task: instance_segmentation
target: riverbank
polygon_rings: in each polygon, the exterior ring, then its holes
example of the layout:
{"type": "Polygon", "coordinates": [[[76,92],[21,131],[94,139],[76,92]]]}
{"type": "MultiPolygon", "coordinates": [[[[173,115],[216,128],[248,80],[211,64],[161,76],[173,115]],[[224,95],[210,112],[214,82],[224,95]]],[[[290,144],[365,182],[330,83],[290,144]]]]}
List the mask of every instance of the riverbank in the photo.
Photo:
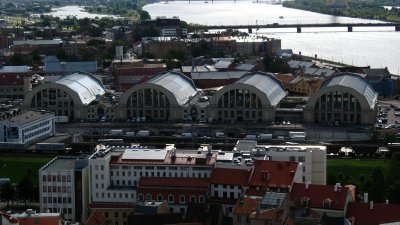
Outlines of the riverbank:
{"type": "Polygon", "coordinates": [[[281,5],[284,7],[302,10],[319,13],[327,15],[336,16],[342,16],[354,18],[370,19],[379,20],[386,22],[400,22],[400,9],[395,7],[388,8],[378,2],[352,1],[345,3],[340,4],[335,2],[336,5],[327,5],[324,0],[319,0],[301,1],[295,0],[293,1],[286,1],[281,5]]]}

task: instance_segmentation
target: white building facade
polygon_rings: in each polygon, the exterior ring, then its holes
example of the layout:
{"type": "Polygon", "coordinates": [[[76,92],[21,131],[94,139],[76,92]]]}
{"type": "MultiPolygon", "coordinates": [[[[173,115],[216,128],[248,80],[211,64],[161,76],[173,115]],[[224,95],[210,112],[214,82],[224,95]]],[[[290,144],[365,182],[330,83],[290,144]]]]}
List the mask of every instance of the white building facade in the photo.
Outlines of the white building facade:
{"type": "Polygon", "coordinates": [[[88,213],[87,209],[88,205],[88,178],[87,159],[72,157],[56,157],[39,170],[39,182],[40,204],[40,208],[41,212],[62,213],[65,219],[72,221],[81,222],[86,220],[88,213]]]}
{"type": "Polygon", "coordinates": [[[38,111],[34,110],[32,111],[28,111],[16,116],[0,121],[0,142],[3,142],[15,144],[27,145],[35,143],[55,134],[55,128],[54,113],[42,110],[38,111]]]}

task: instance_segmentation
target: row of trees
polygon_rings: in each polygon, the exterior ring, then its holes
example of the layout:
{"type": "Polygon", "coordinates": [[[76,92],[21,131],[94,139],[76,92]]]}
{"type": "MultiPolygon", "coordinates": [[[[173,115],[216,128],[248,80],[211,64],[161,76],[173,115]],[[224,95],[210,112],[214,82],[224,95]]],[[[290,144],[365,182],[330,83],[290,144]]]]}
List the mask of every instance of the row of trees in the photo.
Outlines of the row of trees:
{"type": "Polygon", "coordinates": [[[400,153],[392,154],[392,159],[391,159],[387,168],[376,167],[370,174],[359,174],[358,177],[353,177],[349,175],[346,171],[342,171],[336,174],[332,172],[328,173],[327,184],[332,185],[337,183],[346,184],[352,184],[356,186],[356,193],[360,201],[363,196],[363,193],[369,193],[369,200],[377,202],[383,202],[387,199],[392,203],[400,204],[400,153]]]}
{"type": "Polygon", "coordinates": [[[7,203],[7,207],[10,203],[12,204],[16,201],[24,201],[25,206],[26,206],[28,201],[38,202],[39,198],[38,194],[39,194],[38,186],[34,184],[32,179],[33,175],[31,169],[28,169],[26,174],[25,177],[16,184],[10,183],[5,184],[1,186],[0,187],[0,200],[7,203]]]}
{"type": "Polygon", "coordinates": [[[345,16],[358,18],[371,19],[383,20],[393,22],[400,22],[400,9],[395,7],[391,8],[385,8],[382,6],[400,6],[400,1],[388,0],[384,1],[376,0],[367,1],[359,0],[355,0],[349,1],[347,7],[336,7],[331,4],[327,4],[325,0],[295,0],[293,1],[285,1],[282,5],[286,7],[299,9],[337,16],[345,16]]]}

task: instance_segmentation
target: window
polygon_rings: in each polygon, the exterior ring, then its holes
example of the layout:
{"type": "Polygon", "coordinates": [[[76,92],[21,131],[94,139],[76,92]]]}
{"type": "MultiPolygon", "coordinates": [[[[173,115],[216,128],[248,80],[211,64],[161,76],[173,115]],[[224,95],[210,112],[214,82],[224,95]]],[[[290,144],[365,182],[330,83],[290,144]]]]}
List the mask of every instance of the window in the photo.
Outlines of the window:
{"type": "Polygon", "coordinates": [[[174,201],[174,196],[173,195],[169,195],[168,197],[168,201],[169,203],[173,203],[174,201]]]}
{"type": "Polygon", "coordinates": [[[191,203],[195,203],[196,201],[196,196],[192,195],[190,197],[190,201],[191,203]]]}
{"type": "Polygon", "coordinates": [[[296,161],[295,156],[289,156],[289,161],[296,161]]]}
{"type": "Polygon", "coordinates": [[[144,197],[143,194],[139,194],[138,197],[139,197],[139,201],[144,201],[144,197]]]}
{"type": "Polygon", "coordinates": [[[157,199],[158,201],[162,201],[163,200],[163,196],[161,194],[157,194],[157,199]]]}
{"type": "Polygon", "coordinates": [[[298,162],[305,162],[305,156],[298,156],[298,162]]]}
{"type": "Polygon", "coordinates": [[[43,181],[46,181],[46,175],[41,176],[43,177],[43,181]]]}
{"type": "Polygon", "coordinates": [[[199,198],[199,203],[204,203],[205,201],[205,199],[203,195],[200,195],[199,198]]]}
{"type": "Polygon", "coordinates": [[[301,199],[301,206],[308,206],[309,202],[309,198],[305,197],[304,197],[302,198],[301,199]]]}
{"type": "Polygon", "coordinates": [[[323,202],[323,207],[326,208],[330,208],[331,206],[331,204],[332,200],[330,199],[325,199],[323,202]]]}
{"type": "Polygon", "coordinates": [[[146,200],[152,200],[152,195],[149,193],[147,193],[146,196],[146,200]]]}
{"type": "Polygon", "coordinates": [[[184,195],[180,195],[179,199],[180,203],[185,203],[185,196],[184,195]]]}

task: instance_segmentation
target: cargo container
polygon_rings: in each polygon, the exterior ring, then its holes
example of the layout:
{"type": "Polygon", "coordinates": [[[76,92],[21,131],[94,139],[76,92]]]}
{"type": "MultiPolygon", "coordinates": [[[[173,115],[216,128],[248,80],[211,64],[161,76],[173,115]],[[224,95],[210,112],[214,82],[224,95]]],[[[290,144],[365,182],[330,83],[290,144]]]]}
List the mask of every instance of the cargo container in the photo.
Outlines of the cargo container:
{"type": "Polygon", "coordinates": [[[150,131],[146,130],[141,130],[137,132],[136,135],[137,136],[142,137],[146,137],[150,136],[150,131]]]}
{"type": "Polygon", "coordinates": [[[109,132],[110,136],[122,136],[123,134],[123,130],[121,129],[113,129],[115,130],[110,130],[109,132]]]}

